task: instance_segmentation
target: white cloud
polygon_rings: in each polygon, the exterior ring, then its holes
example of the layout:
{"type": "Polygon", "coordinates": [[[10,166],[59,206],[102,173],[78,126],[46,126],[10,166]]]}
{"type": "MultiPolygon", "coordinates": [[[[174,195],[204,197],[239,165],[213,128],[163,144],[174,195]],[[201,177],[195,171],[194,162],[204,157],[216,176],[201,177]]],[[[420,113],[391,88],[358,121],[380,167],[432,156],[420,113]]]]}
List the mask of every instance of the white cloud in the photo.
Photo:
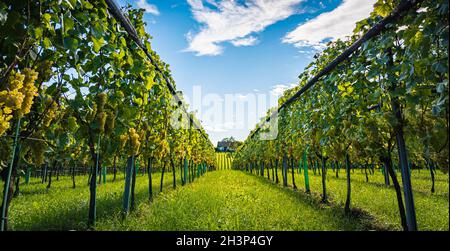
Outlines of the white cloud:
{"type": "Polygon", "coordinates": [[[215,125],[204,124],[203,126],[207,131],[219,133],[222,132],[229,132],[232,130],[234,130],[240,126],[242,127],[245,124],[241,121],[228,121],[230,122],[219,123],[213,124],[215,125]]]}
{"type": "Polygon", "coordinates": [[[148,13],[155,15],[159,15],[160,14],[158,9],[155,5],[151,4],[148,3],[147,0],[138,0],[137,3],[136,3],[139,8],[145,9],[145,12],[148,13]]]}
{"type": "Polygon", "coordinates": [[[224,130],[222,126],[215,126],[203,125],[203,127],[206,131],[216,133],[224,132],[228,132],[229,131],[225,129],[224,130]]]}
{"type": "Polygon", "coordinates": [[[296,13],[296,5],[305,0],[245,0],[245,4],[239,3],[243,1],[229,0],[187,0],[190,6],[193,14],[193,18],[202,25],[197,33],[188,32],[187,37],[189,44],[187,51],[195,52],[197,56],[208,55],[220,55],[223,51],[222,42],[230,42],[235,46],[247,46],[254,45],[258,40],[250,35],[263,31],[266,27],[286,18],[296,13]],[[214,6],[214,8],[210,8],[206,5],[214,6]]]}
{"type": "Polygon", "coordinates": [[[234,46],[238,47],[243,46],[250,46],[255,45],[258,41],[256,37],[250,36],[245,38],[232,40],[231,42],[234,46]]]}
{"type": "Polygon", "coordinates": [[[329,39],[333,40],[351,35],[353,30],[356,26],[356,22],[368,17],[373,9],[373,5],[377,0],[344,0],[343,3],[333,10],[329,12],[323,13],[316,17],[300,25],[294,30],[290,32],[283,38],[282,42],[293,44],[298,48],[305,47],[312,47],[317,50],[322,50],[325,46],[325,40],[329,39]]]}
{"type": "Polygon", "coordinates": [[[237,97],[239,100],[244,100],[248,98],[249,96],[250,95],[246,95],[238,94],[237,97]]]}
{"type": "Polygon", "coordinates": [[[270,93],[274,96],[281,96],[284,92],[285,90],[290,89],[296,86],[295,82],[290,84],[278,84],[274,86],[272,86],[270,93]]]}

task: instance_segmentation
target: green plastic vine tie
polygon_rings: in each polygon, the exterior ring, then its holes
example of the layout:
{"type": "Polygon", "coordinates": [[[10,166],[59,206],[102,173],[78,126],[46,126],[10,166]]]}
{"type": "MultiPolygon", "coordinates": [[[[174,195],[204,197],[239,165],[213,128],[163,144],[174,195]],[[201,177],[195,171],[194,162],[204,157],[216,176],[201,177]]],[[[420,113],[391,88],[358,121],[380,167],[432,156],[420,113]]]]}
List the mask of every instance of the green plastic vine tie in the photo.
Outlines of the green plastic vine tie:
{"type": "Polygon", "coordinates": [[[106,184],[106,182],[107,168],[105,167],[102,168],[103,183],[104,184],[106,184]]]}
{"type": "Polygon", "coordinates": [[[308,172],[307,155],[306,150],[304,150],[303,157],[303,166],[304,170],[305,186],[306,192],[310,193],[309,180],[308,172]]]}
{"type": "Polygon", "coordinates": [[[128,215],[130,205],[131,181],[134,169],[134,153],[132,156],[128,158],[126,171],[125,182],[124,194],[123,201],[123,216],[126,217],[127,213],[128,215]]]}
{"type": "Polygon", "coordinates": [[[18,137],[20,126],[21,121],[21,117],[19,117],[16,127],[16,129],[14,141],[14,146],[13,148],[11,161],[9,167],[5,186],[6,188],[3,199],[2,210],[1,227],[1,231],[6,231],[5,227],[6,217],[6,212],[9,189],[12,172],[13,164],[18,141],[18,137]]]}
{"type": "Polygon", "coordinates": [[[31,174],[31,168],[29,167],[27,167],[25,177],[25,181],[28,186],[29,182],[31,174]]]}
{"type": "Polygon", "coordinates": [[[186,179],[188,175],[187,173],[188,171],[188,163],[187,158],[185,155],[184,162],[184,174],[183,181],[184,179],[183,183],[185,184],[188,182],[186,182],[187,180],[186,179]]]}
{"type": "MultiPolygon", "coordinates": [[[[97,148],[98,146],[97,153],[95,170],[95,180],[94,185],[95,193],[96,195],[97,186],[96,177],[97,179],[98,173],[99,157],[100,149],[100,145],[101,135],[99,135],[98,140],[97,148]]],[[[96,219],[96,196],[95,194],[94,200],[93,217],[93,225],[95,225],[96,219]]]]}

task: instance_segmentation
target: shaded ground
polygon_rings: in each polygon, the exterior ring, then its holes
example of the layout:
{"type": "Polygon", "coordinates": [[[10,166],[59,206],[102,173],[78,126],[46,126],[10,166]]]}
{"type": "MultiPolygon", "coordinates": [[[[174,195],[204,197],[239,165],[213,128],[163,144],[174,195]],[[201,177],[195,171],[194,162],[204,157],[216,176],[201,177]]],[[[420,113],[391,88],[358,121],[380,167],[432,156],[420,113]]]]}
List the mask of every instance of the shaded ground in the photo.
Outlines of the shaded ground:
{"type": "MultiPolygon", "coordinates": [[[[308,195],[303,192],[303,175],[296,172],[295,177],[299,192],[276,185],[265,177],[260,177],[240,171],[225,170],[207,173],[192,183],[182,187],[177,173],[177,188],[172,190],[172,173],[166,173],[163,192],[159,194],[160,173],[153,174],[153,190],[156,197],[152,203],[148,203],[148,180],[146,175],[137,177],[136,192],[137,208],[126,220],[122,220],[121,211],[124,186],[123,177],[120,173],[115,182],[111,181],[111,175],[108,176],[108,182],[98,186],[97,209],[98,222],[96,226],[96,230],[401,230],[394,190],[383,186],[381,176],[376,174],[370,177],[370,182],[365,182],[365,176],[356,172],[352,176],[352,204],[355,208],[352,218],[343,214],[343,203],[345,199],[345,174],[342,170],[340,178],[335,178],[331,171],[328,176],[328,191],[332,202],[327,205],[320,203],[320,195],[321,187],[320,176],[310,172],[310,179],[312,194],[308,195]]],[[[70,177],[60,177],[59,181],[54,180],[52,188],[48,190],[38,179],[32,179],[29,185],[21,184],[21,195],[13,200],[10,217],[10,230],[85,230],[87,221],[89,192],[86,176],[77,176],[77,188],[73,189],[70,177]]],[[[448,230],[448,191],[448,181],[443,177],[436,184],[437,193],[433,195],[427,193],[428,187],[425,173],[413,178],[419,230],[448,230]]]]}

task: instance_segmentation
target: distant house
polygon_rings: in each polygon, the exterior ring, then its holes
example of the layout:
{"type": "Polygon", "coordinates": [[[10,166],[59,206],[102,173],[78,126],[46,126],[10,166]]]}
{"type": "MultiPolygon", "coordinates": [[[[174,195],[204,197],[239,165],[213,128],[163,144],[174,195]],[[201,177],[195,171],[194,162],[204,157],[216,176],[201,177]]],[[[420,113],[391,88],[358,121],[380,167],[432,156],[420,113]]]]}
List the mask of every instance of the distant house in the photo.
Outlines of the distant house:
{"type": "Polygon", "coordinates": [[[216,151],[221,152],[234,152],[238,146],[242,144],[242,142],[236,140],[232,137],[228,138],[226,138],[222,140],[217,143],[216,151]]]}
{"type": "Polygon", "coordinates": [[[217,146],[216,150],[222,152],[226,152],[231,150],[231,148],[232,142],[223,141],[219,141],[217,144],[217,146]]]}

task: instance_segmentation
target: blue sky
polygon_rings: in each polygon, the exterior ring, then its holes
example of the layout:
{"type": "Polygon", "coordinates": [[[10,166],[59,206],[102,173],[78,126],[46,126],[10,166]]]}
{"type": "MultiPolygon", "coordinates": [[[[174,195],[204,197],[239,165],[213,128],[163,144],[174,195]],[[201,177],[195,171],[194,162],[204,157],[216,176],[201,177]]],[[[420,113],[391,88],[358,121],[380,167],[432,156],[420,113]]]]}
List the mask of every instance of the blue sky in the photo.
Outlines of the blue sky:
{"type": "MultiPolygon", "coordinates": [[[[311,60],[313,55],[324,47],[325,42],[350,35],[356,21],[367,17],[375,0],[203,0],[116,0],[121,5],[129,4],[146,9],[145,18],[147,32],[153,36],[152,47],[170,67],[178,89],[183,91],[188,101],[193,102],[193,86],[200,86],[202,94],[215,94],[222,98],[226,94],[234,94],[240,97],[257,94],[278,95],[298,81],[297,77],[311,60]]],[[[223,137],[232,136],[243,141],[257,121],[248,123],[243,127],[232,127],[237,122],[223,119],[218,122],[204,117],[200,111],[198,116],[214,144],[223,137]]],[[[255,115],[257,117],[262,117],[271,104],[256,104],[260,107],[256,110],[247,109],[237,116],[255,115]]],[[[226,113],[216,107],[213,113],[226,113]]],[[[209,108],[204,105],[203,110],[209,108]]]]}

